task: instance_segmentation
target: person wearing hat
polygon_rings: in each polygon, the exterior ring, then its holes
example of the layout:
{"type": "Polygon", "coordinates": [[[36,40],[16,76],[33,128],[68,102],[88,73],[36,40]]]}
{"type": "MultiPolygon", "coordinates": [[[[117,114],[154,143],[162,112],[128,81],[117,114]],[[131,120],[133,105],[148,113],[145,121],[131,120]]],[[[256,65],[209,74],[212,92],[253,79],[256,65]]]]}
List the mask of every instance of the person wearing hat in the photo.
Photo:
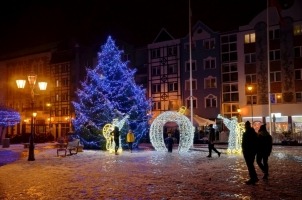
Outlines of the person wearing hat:
{"type": "Polygon", "coordinates": [[[260,128],[258,132],[259,146],[256,158],[257,163],[260,168],[264,174],[263,179],[267,180],[268,178],[268,170],[269,168],[268,163],[268,159],[272,151],[272,137],[268,132],[265,124],[264,124],[260,126],[260,128]]]}
{"type": "Polygon", "coordinates": [[[254,129],[254,128],[251,127],[251,124],[248,120],[245,124],[245,132],[243,133],[242,140],[242,150],[243,154],[248,170],[250,178],[249,180],[245,182],[245,183],[249,185],[251,184],[255,185],[254,184],[259,181],[254,165],[255,158],[257,153],[258,142],[258,138],[257,134],[254,129]]]}

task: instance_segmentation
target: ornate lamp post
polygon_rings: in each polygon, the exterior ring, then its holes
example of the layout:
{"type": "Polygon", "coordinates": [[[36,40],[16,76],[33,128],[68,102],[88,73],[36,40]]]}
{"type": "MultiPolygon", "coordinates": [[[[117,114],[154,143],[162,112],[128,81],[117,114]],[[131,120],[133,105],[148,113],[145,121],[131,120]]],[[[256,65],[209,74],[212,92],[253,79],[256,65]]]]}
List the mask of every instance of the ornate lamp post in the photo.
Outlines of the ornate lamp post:
{"type": "MultiPolygon", "coordinates": [[[[31,119],[31,133],[29,141],[29,148],[28,161],[33,161],[35,160],[34,151],[34,122],[33,124],[34,118],[34,114],[33,116],[34,108],[34,99],[35,95],[34,90],[37,78],[37,75],[33,73],[30,73],[28,76],[28,81],[30,86],[31,96],[31,114],[32,112],[31,119]]],[[[24,88],[26,83],[26,80],[16,80],[17,86],[19,88],[24,88]]],[[[47,84],[47,82],[40,82],[38,83],[40,91],[41,90],[46,90],[47,84]]]]}
{"type": "Polygon", "coordinates": [[[248,86],[247,88],[250,94],[251,107],[252,121],[252,125],[253,123],[253,98],[252,94],[253,86],[248,86]]]}

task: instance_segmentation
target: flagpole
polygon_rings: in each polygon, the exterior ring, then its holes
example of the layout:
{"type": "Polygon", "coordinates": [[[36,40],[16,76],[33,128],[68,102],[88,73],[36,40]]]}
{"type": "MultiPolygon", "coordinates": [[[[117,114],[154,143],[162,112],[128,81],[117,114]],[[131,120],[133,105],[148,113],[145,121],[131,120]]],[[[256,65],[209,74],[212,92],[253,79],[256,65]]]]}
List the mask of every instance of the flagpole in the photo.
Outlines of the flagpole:
{"type": "Polygon", "coordinates": [[[192,17],[191,8],[191,0],[189,0],[189,57],[190,73],[190,117],[192,125],[193,125],[193,101],[192,84],[192,44],[191,27],[191,15],[192,17]]]}
{"type": "Polygon", "coordinates": [[[270,127],[269,132],[271,136],[272,134],[272,124],[271,109],[271,92],[270,75],[270,60],[269,55],[270,49],[269,44],[270,46],[269,37],[269,0],[267,0],[267,11],[266,15],[267,25],[267,57],[267,66],[268,86],[268,104],[269,118],[270,122],[269,120],[270,127]]]}

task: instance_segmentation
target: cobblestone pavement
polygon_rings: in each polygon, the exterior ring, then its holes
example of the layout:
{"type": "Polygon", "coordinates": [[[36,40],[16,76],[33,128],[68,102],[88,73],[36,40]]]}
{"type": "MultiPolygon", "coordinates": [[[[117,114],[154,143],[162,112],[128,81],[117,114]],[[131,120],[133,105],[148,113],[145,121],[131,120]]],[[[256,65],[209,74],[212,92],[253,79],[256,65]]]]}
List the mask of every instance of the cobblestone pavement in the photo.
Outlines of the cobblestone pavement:
{"type": "Polygon", "coordinates": [[[215,145],[222,153],[221,158],[214,154],[212,158],[207,158],[207,149],[205,145],[194,146],[189,152],[179,154],[175,148],[172,153],[154,151],[151,147],[142,144],[140,149],[136,150],[132,153],[125,151],[118,155],[111,154],[103,151],[84,150],[76,155],[61,157],[56,156],[56,150],[53,144],[37,144],[35,151],[35,161],[27,161],[27,153],[28,149],[24,149],[22,145],[12,145],[8,148],[0,148],[0,193],[0,199],[34,200],[71,199],[172,199],[245,199],[263,199],[302,200],[302,146],[274,146],[272,155],[269,160],[270,170],[270,176],[268,181],[262,180],[262,173],[255,164],[260,181],[255,186],[245,185],[244,181],[248,179],[248,173],[242,155],[226,155],[226,146],[215,145]]]}

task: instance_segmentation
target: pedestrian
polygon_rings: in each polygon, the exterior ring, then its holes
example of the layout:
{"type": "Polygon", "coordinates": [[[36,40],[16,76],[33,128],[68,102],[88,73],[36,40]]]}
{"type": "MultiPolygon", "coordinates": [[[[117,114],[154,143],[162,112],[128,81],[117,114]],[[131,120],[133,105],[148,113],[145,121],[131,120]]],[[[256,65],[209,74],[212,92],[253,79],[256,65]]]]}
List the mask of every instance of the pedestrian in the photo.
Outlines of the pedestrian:
{"type": "Polygon", "coordinates": [[[243,133],[242,140],[242,150],[243,154],[248,170],[250,179],[248,181],[244,182],[249,185],[252,184],[254,185],[259,180],[254,166],[255,157],[257,153],[258,139],[257,133],[255,132],[254,128],[252,128],[250,123],[248,120],[245,124],[245,132],[243,133]]]}
{"type": "Polygon", "coordinates": [[[174,146],[174,141],[172,137],[172,134],[168,134],[168,136],[165,140],[166,146],[167,144],[168,152],[171,152],[172,154],[173,144],[174,146]]]}
{"type": "Polygon", "coordinates": [[[272,149],[272,137],[268,132],[266,128],[266,125],[261,125],[258,134],[258,138],[259,144],[256,159],[258,165],[264,174],[263,179],[267,180],[268,178],[268,170],[269,168],[268,163],[268,159],[271,153],[272,149]]]}
{"type": "Polygon", "coordinates": [[[207,157],[212,157],[212,150],[215,151],[218,155],[219,158],[221,153],[214,147],[215,135],[215,129],[213,128],[213,124],[210,124],[209,127],[209,134],[208,143],[208,147],[209,153],[207,157]]]}
{"type": "Polygon", "coordinates": [[[135,141],[135,138],[134,134],[130,128],[129,130],[126,137],[127,142],[131,153],[132,153],[133,142],[135,141]]]}
{"type": "Polygon", "coordinates": [[[116,155],[119,153],[117,153],[119,146],[119,138],[120,134],[119,129],[117,126],[115,126],[113,132],[112,130],[113,139],[114,137],[115,147],[115,153],[116,155]]]}

